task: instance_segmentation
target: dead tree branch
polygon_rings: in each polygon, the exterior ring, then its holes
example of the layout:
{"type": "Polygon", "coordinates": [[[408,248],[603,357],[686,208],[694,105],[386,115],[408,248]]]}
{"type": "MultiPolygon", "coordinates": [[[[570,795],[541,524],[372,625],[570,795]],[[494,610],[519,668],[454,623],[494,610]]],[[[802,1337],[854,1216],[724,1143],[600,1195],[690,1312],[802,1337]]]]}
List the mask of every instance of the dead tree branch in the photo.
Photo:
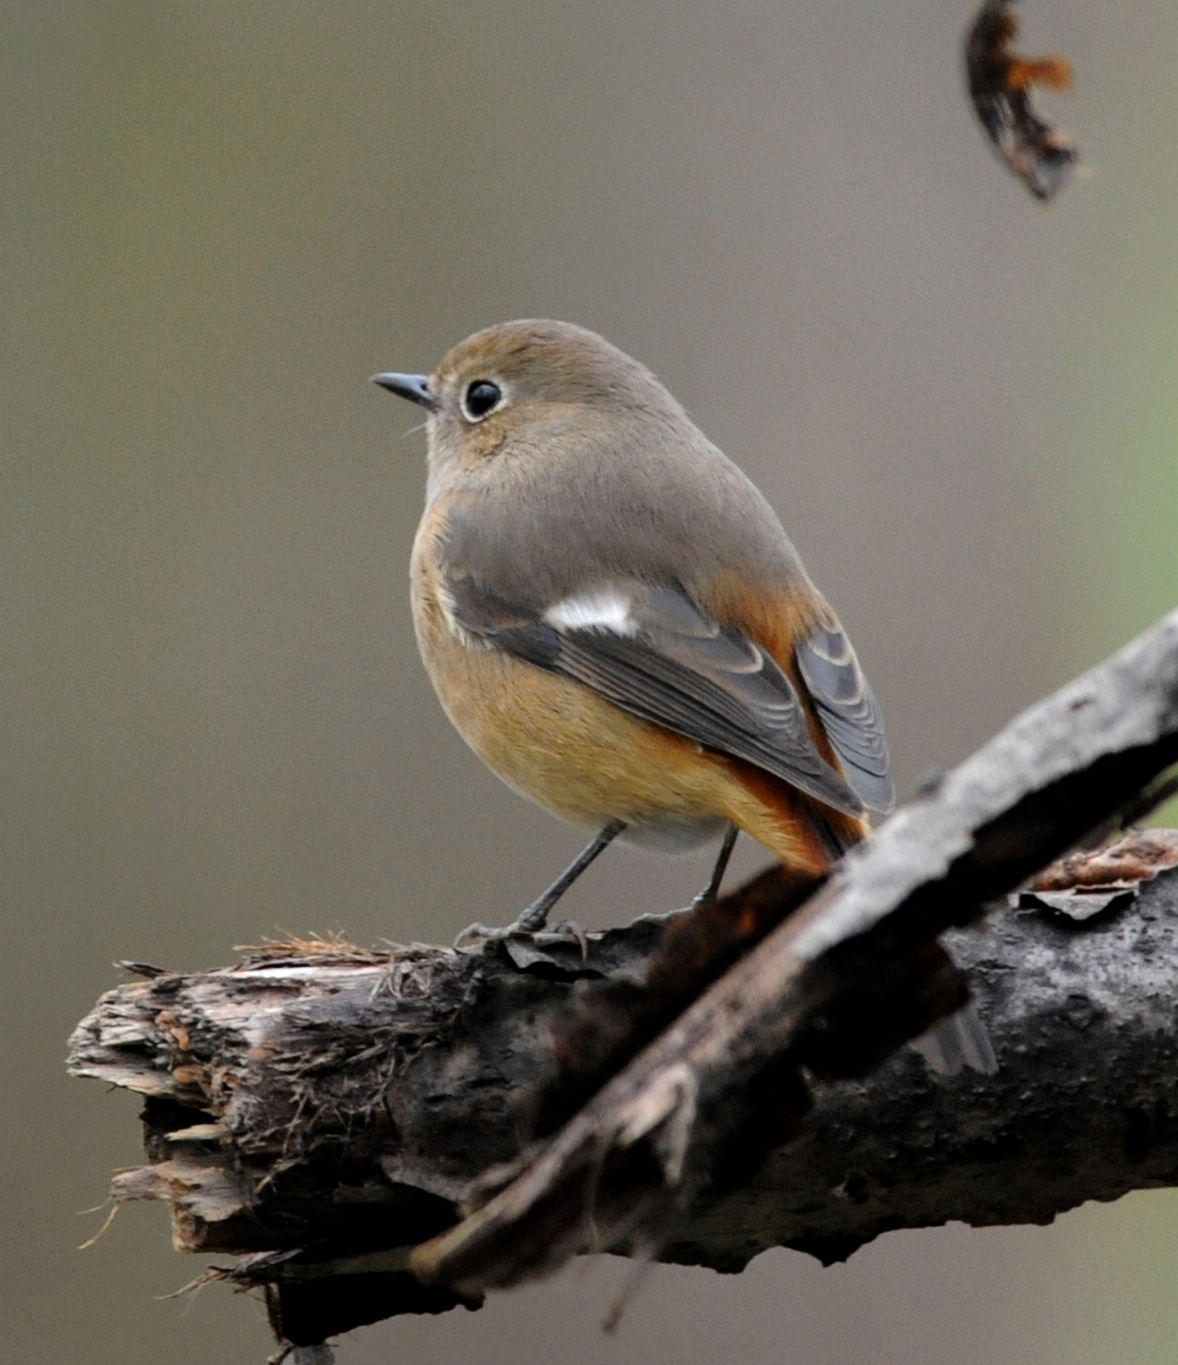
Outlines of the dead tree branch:
{"type": "MultiPolygon", "coordinates": [[[[1103,664],[1035,707],[898,814],[811,899],[686,1008],[649,1045],[603,1051],[621,1065],[549,1141],[533,1143],[539,1095],[558,1093],[583,1021],[638,1020],[650,961],[667,963],[680,931],[654,919],[590,938],[585,958],[568,944],[491,943],[478,952],[412,946],[381,955],[323,943],[259,949],[237,967],[199,975],[156,974],[106,994],[71,1039],[70,1069],[143,1093],[149,1165],[115,1177],[114,1197],[167,1199],[178,1247],[240,1255],[225,1279],[267,1289],[277,1330],[286,1342],[309,1344],[377,1317],[477,1303],[482,1290],[543,1273],[582,1250],[612,1247],[736,1270],[763,1248],[785,1244],[836,1260],[890,1227],[1045,1220],[1080,1201],[1173,1182],[1178,1154],[1178,1029],[1171,997],[1178,931],[1178,882],[1168,873],[1087,919],[1044,908],[1001,916],[952,940],[1002,1060],[997,1076],[936,1079],[907,1051],[861,1080],[830,1078],[864,1069],[961,999],[933,937],[970,920],[1102,821],[1131,805],[1178,756],[1178,611],[1103,664]]],[[[738,921],[782,895],[775,869],[721,904],[738,921]]]]}

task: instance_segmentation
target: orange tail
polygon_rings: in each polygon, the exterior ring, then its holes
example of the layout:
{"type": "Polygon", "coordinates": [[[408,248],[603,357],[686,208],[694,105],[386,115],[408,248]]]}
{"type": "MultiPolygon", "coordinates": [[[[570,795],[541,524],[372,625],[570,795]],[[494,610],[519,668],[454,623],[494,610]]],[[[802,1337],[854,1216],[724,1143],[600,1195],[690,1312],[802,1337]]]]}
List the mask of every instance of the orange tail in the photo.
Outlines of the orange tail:
{"type": "Polygon", "coordinates": [[[731,770],[748,798],[728,813],[732,822],[778,856],[786,866],[813,876],[824,874],[845,851],[868,835],[869,829],[866,819],[849,815],[822,804],[774,776],[743,762],[730,760],[731,770]]]}

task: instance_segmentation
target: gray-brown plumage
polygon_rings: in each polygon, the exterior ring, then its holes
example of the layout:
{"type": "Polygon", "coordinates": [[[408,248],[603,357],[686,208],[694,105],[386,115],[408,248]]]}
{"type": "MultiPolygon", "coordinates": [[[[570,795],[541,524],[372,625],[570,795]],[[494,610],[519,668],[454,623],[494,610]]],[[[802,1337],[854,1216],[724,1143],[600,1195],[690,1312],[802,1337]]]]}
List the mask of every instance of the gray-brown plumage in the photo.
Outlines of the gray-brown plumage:
{"type": "MultiPolygon", "coordinates": [[[[703,435],[650,371],[594,333],[566,323],[523,319],[479,331],[451,350],[432,375],[382,374],[375,381],[428,409],[428,496],[410,567],[413,614],[421,654],[439,698],[464,739],[505,782],[568,821],[601,831],[577,861],[517,922],[516,929],[536,930],[559,895],[614,836],[676,850],[739,828],[748,832],[803,878],[817,878],[867,830],[867,811],[888,811],[894,795],[879,708],[835,614],[813,586],[773,510],[747,477],[703,435]]],[[[957,1017],[944,1033],[976,1065],[993,1059],[976,1019],[957,1017]]],[[[728,837],[708,891],[714,895],[732,840],[728,837]]]]}
{"type": "Polygon", "coordinates": [[[379,381],[430,408],[427,509],[416,541],[412,573],[415,621],[424,660],[447,712],[469,743],[508,783],[573,822],[596,827],[620,819],[633,840],[682,848],[735,823],[788,861],[816,868],[864,831],[863,811],[888,809],[893,799],[879,710],[835,615],[813,587],[771,507],[742,472],[709,442],[648,370],[594,334],[562,322],[520,321],[479,332],[452,350],[432,376],[382,376],[379,381]]]}

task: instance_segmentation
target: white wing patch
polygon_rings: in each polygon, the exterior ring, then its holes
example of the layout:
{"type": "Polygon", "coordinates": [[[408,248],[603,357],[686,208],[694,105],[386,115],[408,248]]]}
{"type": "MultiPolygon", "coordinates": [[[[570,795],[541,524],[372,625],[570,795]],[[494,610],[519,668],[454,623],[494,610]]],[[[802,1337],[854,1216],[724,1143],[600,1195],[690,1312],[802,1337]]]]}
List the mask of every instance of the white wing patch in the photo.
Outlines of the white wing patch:
{"type": "Polygon", "coordinates": [[[613,589],[603,589],[566,598],[549,608],[544,614],[543,620],[557,630],[598,630],[629,637],[637,634],[637,624],[631,613],[631,599],[621,592],[613,589]]]}

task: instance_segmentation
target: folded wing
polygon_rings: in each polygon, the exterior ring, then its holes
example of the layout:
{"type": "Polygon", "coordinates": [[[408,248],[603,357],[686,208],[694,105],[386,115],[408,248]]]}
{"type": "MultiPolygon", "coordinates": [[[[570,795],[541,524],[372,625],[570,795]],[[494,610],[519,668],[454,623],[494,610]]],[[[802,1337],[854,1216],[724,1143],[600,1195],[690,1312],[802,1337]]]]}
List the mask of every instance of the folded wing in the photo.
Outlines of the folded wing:
{"type": "Polygon", "coordinates": [[[850,642],[832,615],[824,624],[816,627],[796,648],[797,666],[815,705],[823,727],[840,759],[850,786],[870,810],[888,812],[895,802],[880,708],[860,668],[850,642]]]}
{"type": "Polygon", "coordinates": [[[841,652],[836,631],[819,632],[805,645],[807,662],[802,671],[808,687],[814,687],[806,667],[818,682],[814,699],[833,746],[847,765],[846,779],[817,751],[795,686],[774,659],[754,641],[705,617],[681,591],[634,584],[588,591],[549,605],[541,614],[495,595],[469,576],[447,582],[448,604],[458,627],[533,664],[579,682],[627,712],[769,772],[837,810],[855,815],[891,796],[878,710],[848,646],[841,652]]]}

